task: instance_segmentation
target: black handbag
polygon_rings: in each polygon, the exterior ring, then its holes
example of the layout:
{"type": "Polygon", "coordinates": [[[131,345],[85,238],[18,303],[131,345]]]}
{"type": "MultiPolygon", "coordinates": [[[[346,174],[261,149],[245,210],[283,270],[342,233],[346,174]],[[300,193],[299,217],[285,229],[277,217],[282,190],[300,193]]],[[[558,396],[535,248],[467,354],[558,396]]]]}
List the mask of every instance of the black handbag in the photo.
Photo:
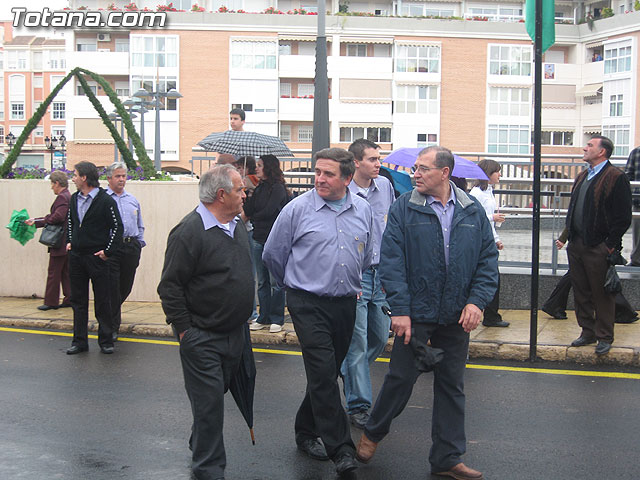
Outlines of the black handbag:
{"type": "Polygon", "coordinates": [[[59,248],[62,244],[64,232],[64,225],[54,225],[46,224],[43,229],[39,241],[42,244],[50,248],[59,248]]]}

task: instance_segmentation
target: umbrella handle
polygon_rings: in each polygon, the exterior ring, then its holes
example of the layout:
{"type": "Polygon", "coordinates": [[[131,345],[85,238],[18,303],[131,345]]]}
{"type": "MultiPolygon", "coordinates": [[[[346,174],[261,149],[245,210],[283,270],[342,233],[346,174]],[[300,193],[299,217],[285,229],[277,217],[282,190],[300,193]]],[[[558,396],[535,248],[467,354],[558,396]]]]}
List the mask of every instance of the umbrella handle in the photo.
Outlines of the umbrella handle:
{"type": "Polygon", "coordinates": [[[250,434],[253,446],[254,445],[256,444],[255,440],[255,436],[254,433],[253,428],[250,428],[250,434]]]}

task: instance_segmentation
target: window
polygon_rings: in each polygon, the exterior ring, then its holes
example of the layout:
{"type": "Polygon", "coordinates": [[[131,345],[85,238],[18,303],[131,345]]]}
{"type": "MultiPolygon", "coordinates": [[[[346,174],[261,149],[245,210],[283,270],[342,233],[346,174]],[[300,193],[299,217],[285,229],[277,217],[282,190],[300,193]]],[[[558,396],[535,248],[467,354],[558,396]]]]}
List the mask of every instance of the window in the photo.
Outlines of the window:
{"type": "Polygon", "coordinates": [[[41,75],[37,75],[33,77],[33,88],[42,88],[43,86],[43,78],[41,75]]]}
{"type": "Polygon", "coordinates": [[[34,101],[33,104],[33,114],[35,114],[38,109],[42,104],[42,101],[34,101]]]}
{"type": "Polygon", "coordinates": [[[232,109],[239,108],[245,111],[245,112],[252,111],[253,111],[253,104],[232,104],[232,109]]]}
{"type": "Polygon", "coordinates": [[[277,44],[273,42],[239,41],[232,41],[232,45],[231,64],[232,68],[241,69],[254,69],[263,70],[276,68],[276,54],[277,44]]]}
{"type": "Polygon", "coordinates": [[[131,65],[134,67],[177,67],[177,54],[178,50],[177,41],[177,36],[161,35],[163,36],[131,36],[131,65]]]}
{"type": "Polygon", "coordinates": [[[529,153],[530,147],[530,127],[527,125],[490,125],[488,127],[488,147],[487,151],[490,153],[502,153],[525,154],[529,153]]]}
{"type": "Polygon", "coordinates": [[[609,126],[603,126],[601,134],[611,139],[614,145],[614,150],[612,155],[617,156],[626,156],[629,154],[630,130],[629,125],[613,125],[609,126]]]}
{"type": "Polygon", "coordinates": [[[280,96],[286,98],[291,97],[291,83],[280,83],[280,96]]]}
{"type": "Polygon", "coordinates": [[[454,10],[452,9],[435,8],[426,4],[422,3],[402,2],[401,12],[400,15],[405,16],[429,16],[446,17],[450,17],[454,15],[454,10]]]}
{"type": "Polygon", "coordinates": [[[58,138],[63,135],[67,136],[65,132],[67,130],[63,127],[52,127],[52,136],[54,136],[58,138]]]}
{"type": "Polygon", "coordinates": [[[311,125],[301,125],[299,126],[298,127],[298,142],[312,142],[313,134],[313,126],[311,125]]]}
{"type": "Polygon", "coordinates": [[[397,95],[395,103],[395,113],[437,114],[439,108],[438,91],[438,87],[433,85],[416,86],[400,85],[397,88],[397,95]]]}
{"type": "Polygon", "coordinates": [[[623,97],[622,93],[617,95],[611,95],[609,105],[609,116],[623,116],[623,97]]]}
{"type": "Polygon", "coordinates": [[[39,126],[34,129],[34,134],[36,138],[39,138],[44,137],[44,128],[39,126]]]}
{"type": "Polygon", "coordinates": [[[425,148],[430,146],[434,146],[438,144],[437,134],[429,134],[423,133],[425,134],[417,134],[417,142],[416,146],[419,148],[425,148]]]}
{"type": "Polygon", "coordinates": [[[52,119],[55,120],[60,120],[65,119],[65,103],[63,102],[53,102],[52,105],[52,119]]]}
{"type": "Polygon", "coordinates": [[[566,131],[541,131],[541,145],[567,146],[573,146],[573,137],[574,133],[566,131]]]}
{"type": "Polygon", "coordinates": [[[604,73],[608,74],[627,71],[631,71],[631,45],[626,47],[612,48],[605,48],[604,56],[605,62],[604,69],[604,73]]]}
{"type": "Polygon", "coordinates": [[[340,142],[352,142],[357,139],[364,138],[374,142],[391,142],[391,128],[385,127],[366,127],[340,127],[340,142]]]}
{"type": "Polygon", "coordinates": [[[4,143],[5,139],[4,138],[4,126],[1,126],[0,124],[0,143],[4,143]]]}
{"type": "Polygon", "coordinates": [[[279,55],[291,55],[291,51],[292,47],[291,43],[287,42],[288,43],[280,43],[279,48],[279,52],[278,50],[279,55]]]}
{"type": "Polygon", "coordinates": [[[76,51],[89,52],[97,52],[97,38],[76,38],[76,51]]]}
{"type": "Polygon", "coordinates": [[[391,57],[391,45],[389,44],[374,44],[373,47],[373,56],[376,57],[382,57],[387,58],[391,57]]]}
{"type": "Polygon", "coordinates": [[[602,104],[603,100],[602,93],[599,92],[596,96],[584,97],[583,104],[586,105],[591,105],[602,104]]]}
{"type": "Polygon", "coordinates": [[[530,46],[491,45],[490,48],[490,75],[510,75],[531,76],[532,51],[530,46]]]}
{"type": "MultiPolygon", "coordinates": [[[[77,84],[77,95],[80,96],[84,96],[86,95],[84,89],[80,83],[78,86],[77,84]]],[[[97,86],[95,85],[88,85],[91,91],[95,96],[97,93],[97,86]]]]}
{"type": "Polygon", "coordinates": [[[62,50],[53,50],[49,52],[49,65],[51,69],[56,70],[61,70],[65,69],[66,65],[65,58],[65,52],[62,50]]]}
{"type": "Polygon", "coordinates": [[[359,57],[367,57],[367,44],[346,44],[346,56],[359,57]]]}
{"type": "Polygon", "coordinates": [[[530,90],[525,88],[508,88],[490,87],[489,96],[489,115],[512,116],[529,116],[530,112],[530,90]]]}
{"type": "Polygon", "coordinates": [[[279,133],[280,139],[286,142],[290,142],[291,140],[291,125],[287,125],[281,124],[280,127],[279,133]]]}
{"type": "Polygon", "coordinates": [[[0,120],[4,120],[4,100],[0,99],[0,120]]]}
{"type": "Polygon", "coordinates": [[[15,70],[26,70],[27,66],[27,56],[28,52],[25,50],[7,50],[8,59],[7,68],[15,70]]]}
{"type": "Polygon", "coordinates": [[[116,88],[115,91],[117,96],[122,97],[128,97],[129,95],[129,89],[128,87],[124,87],[122,88],[116,88]]]}
{"type": "Polygon", "coordinates": [[[396,45],[396,72],[409,72],[438,73],[440,62],[440,46],[424,46],[396,45]]]}
{"type": "Polygon", "coordinates": [[[522,8],[513,6],[503,6],[499,7],[488,7],[484,8],[480,7],[469,8],[469,15],[473,17],[486,17],[492,20],[501,20],[514,21],[522,18],[522,8]]]}
{"type": "Polygon", "coordinates": [[[299,84],[298,87],[298,97],[313,97],[314,93],[314,84],[299,84]]]}
{"type": "Polygon", "coordinates": [[[10,119],[13,120],[23,120],[25,117],[24,107],[24,103],[20,102],[12,102],[11,105],[11,115],[10,119]]]}
{"type": "Polygon", "coordinates": [[[129,39],[127,38],[117,38],[115,41],[115,51],[118,52],[129,52],[129,39]]]}
{"type": "MultiPolygon", "coordinates": [[[[136,92],[140,89],[144,89],[150,92],[166,92],[172,89],[177,89],[177,84],[176,77],[172,76],[160,76],[156,78],[155,74],[147,76],[133,75],[131,81],[131,91],[136,92]]],[[[160,98],[160,110],[177,110],[177,99],[165,98],[160,98]]],[[[121,87],[117,84],[116,89],[123,89],[124,85],[121,87]]]]}

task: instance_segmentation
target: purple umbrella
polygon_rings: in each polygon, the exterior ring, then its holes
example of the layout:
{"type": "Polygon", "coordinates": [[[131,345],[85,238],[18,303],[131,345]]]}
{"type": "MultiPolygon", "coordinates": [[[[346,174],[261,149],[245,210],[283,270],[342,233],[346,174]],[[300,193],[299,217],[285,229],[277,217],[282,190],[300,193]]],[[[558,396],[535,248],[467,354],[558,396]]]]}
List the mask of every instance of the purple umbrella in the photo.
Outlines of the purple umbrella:
{"type": "MultiPolygon", "coordinates": [[[[455,163],[452,175],[457,177],[471,179],[479,179],[488,180],[488,178],[482,169],[473,162],[462,157],[454,154],[455,163]]],[[[414,165],[417,157],[422,148],[412,148],[404,147],[395,150],[382,160],[385,162],[396,165],[410,168],[414,165]]]]}

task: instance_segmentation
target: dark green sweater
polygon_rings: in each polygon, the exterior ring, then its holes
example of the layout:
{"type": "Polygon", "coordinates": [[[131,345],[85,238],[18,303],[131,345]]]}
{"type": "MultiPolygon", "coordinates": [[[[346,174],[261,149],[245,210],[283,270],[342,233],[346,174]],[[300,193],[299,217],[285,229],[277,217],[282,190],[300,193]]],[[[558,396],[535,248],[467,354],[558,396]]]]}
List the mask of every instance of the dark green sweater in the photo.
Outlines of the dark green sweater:
{"type": "Polygon", "coordinates": [[[172,324],[179,333],[192,326],[221,333],[230,332],[246,322],[252,313],[254,292],[254,282],[250,254],[248,235],[245,227],[240,221],[236,226],[233,239],[216,226],[205,231],[201,216],[194,210],[185,217],[181,221],[169,234],[161,279],[157,289],[161,300],[167,323],[172,324]]]}

